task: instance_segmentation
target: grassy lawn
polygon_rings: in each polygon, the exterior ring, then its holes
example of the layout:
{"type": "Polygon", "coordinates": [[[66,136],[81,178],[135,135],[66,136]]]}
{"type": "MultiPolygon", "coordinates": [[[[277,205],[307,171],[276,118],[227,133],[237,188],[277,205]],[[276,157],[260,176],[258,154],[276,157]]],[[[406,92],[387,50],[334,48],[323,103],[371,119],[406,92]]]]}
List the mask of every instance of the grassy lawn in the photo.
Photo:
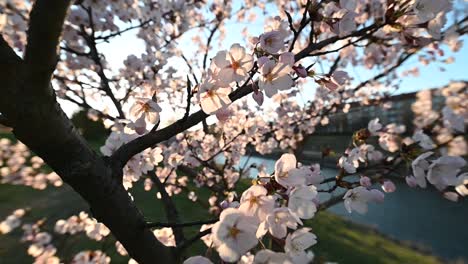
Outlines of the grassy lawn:
{"type": "MultiPolygon", "coordinates": [[[[432,256],[422,254],[385,238],[371,230],[359,225],[353,224],[327,212],[321,212],[313,220],[308,222],[318,237],[318,244],[312,248],[316,255],[317,264],[326,261],[344,263],[442,263],[432,256]]],[[[16,208],[31,208],[30,212],[24,218],[25,222],[32,222],[44,218],[48,219],[45,229],[52,230],[54,224],[57,219],[66,218],[83,210],[88,211],[86,204],[69,187],[49,188],[43,192],[22,186],[0,185],[0,219],[3,219],[16,208]]],[[[84,249],[99,249],[103,250],[112,257],[113,263],[126,263],[126,259],[116,254],[113,238],[104,243],[98,243],[90,240],[83,236],[64,236],[53,233],[54,239],[54,244],[58,249],[58,254],[65,263],[69,263],[71,256],[84,249]]],[[[0,236],[0,263],[32,263],[32,259],[26,253],[27,245],[19,242],[21,232],[19,228],[9,234],[0,236]]],[[[141,185],[134,187],[133,194],[137,203],[148,219],[154,221],[164,221],[164,213],[159,201],[155,197],[155,191],[145,192],[141,185]]],[[[202,208],[199,204],[190,202],[182,196],[177,196],[175,200],[183,221],[206,219],[212,218],[202,208]]],[[[200,240],[191,250],[190,254],[204,254],[206,249],[200,240]]],[[[199,230],[189,228],[186,232],[186,237],[190,237],[199,230]]],[[[201,197],[206,197],[208,193],[202,193],[201,197]]]]}

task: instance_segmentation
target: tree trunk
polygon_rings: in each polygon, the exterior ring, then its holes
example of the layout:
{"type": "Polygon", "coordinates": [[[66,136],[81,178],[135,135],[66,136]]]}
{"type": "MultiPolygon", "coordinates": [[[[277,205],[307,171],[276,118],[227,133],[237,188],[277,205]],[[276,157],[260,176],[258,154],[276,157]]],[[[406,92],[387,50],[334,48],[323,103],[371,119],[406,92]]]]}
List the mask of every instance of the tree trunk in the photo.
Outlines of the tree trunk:
{"type": "MultiPolygon", "coordinates": [[[[112,164],[106,159],[94,152],[66,116],[57,102],[53,89],[49,86],[45,93],[43,87],[38,87],[31,72],[24,65],[19,57],[11,56],[6,56],[7,60],[0,61],[0,79],[2,84],[0,88],[0,111],[12,125],[15,136],[46,162],[58,175],[87,201],[94,217],[108,227],[112,233],[123,245],[129,253],[131,257],[140,263],[173,263],[171,250],[160,243],[150,229],[146,228],[144,218],[133,202],[122,184],[122,169],[112,164]]],[[[0,37],[0,46],[4,40],[0,37]]]]}

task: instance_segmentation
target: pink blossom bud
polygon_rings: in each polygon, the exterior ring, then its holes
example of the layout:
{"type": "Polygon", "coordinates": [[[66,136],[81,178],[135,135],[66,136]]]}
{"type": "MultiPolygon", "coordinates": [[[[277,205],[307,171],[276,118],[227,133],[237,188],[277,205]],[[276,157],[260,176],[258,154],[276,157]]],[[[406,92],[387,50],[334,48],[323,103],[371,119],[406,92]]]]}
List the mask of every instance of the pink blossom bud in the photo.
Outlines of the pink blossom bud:
{"type": "Polygon", "coordinates": [[[224,122],[227,121],[232,114],[232,113],[227,107],[223,107],[215,112],[215,114],[217,118],[220,122],[224,122]]]}
{"type": "Polygon", "coordinates": [[[252,95],[252,96],[256,103],[260,106],[263,104],[264,100],[264,96],[262,91],[254,91],[252,95]]]}
{"type": "Polygon", "coordinates": [[[387,180],[383,183],[382,188],[386,193],[391,193],[395,191],[396,189],[396,187],[392,181],[388,180],[387,180]]]}
{"type": "Polygon", "coordinates": [[[407,176],[405,179],[408,186],[412,188],[416,187],[417,186],[417,182],[415,177],[413,176],[407,176]]]}
{"type": "Polygon", "coordinates": [[[220,203],[219,207],[220,205],[220,208],[224,210],[224,209],[229,208],[229,202],[225,200],[224,200],[220,203]]]}
{"type": "Polygon", "coordinates": [[[364,176],[360,178],[360,185],[364,187],[370,187],[372,184],[371,179],[369,177],[365,176],[364,176]]]}
{"type": "Polygon", "coordinates": [[[443,194],[444,198],[445,198],[451,201],[456,202],[458,201],[459,197],[459,195],[457,193],[453,192],[446,192],[443,194]]]}
{"type": "Polygon", "coordinates": [[[333,82],[328,78],[323,78],[316,81],[319,85],[325,86],[328,89],[332,91],[334,91],[340,87],[335,83],[333,82]]]}
{"type": "Polygon", "coordinates": [[[385,197],[384,193],[376,189],[372,189],[371,192],[372,196],[372,200],[375,202],[376,202],[380,203],[384,201],[384,197],[385,197]]]}
{"type": "Polygon", "coordinates": [[[137,120],[133,125],[134,130],[140,135],[142,135],[146,133],[146,123],[143,115],[142,117],[137,120]]]}
{"type": "Polygon", "coordinates": [[[293,68],[296,73],[299,77],[304,78],[308,77],[308,73],[306,69],[301,65],[297,66],[293,66],[293,68]]]}
{"type": "Polygon", "coordinates": [[[339,85],[343,85],[347,82],[346,81],[350,79],[350,78],[347,73],[348,72],[340,71],[335,71],[331,76],[334,82],[335,82],[339,85]]]}

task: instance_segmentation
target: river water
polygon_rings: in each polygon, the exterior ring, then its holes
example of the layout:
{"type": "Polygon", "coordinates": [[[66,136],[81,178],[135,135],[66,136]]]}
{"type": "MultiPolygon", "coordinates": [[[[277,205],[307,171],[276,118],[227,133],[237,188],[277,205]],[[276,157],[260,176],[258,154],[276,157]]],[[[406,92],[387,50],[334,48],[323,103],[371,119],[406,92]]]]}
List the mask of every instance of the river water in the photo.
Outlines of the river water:
{"type": "MultiPolygon", "coordinates": [[[[362,215],[355,213],[349,214],[345,209],[342,202],[328,209],[330,211],[354,222],[367,225],[376,229],[381,233],[401,241],[409,241],[445,259],[461,259],[468,260],[468,199],[456,203],[446,200],[434,189],[412,189],[404,183],[395,182],[397,188],[396,192],[385,195],[385,202],[380,204],[370,203],[368,214],[362,215]]],[[[249,159],[243,158],[240,165],[255,163],[267,166],[269,172],[273,172],[275,160],[253,157],[249,159]]],[[[327,178],[336,176],[336,170],[323,168],[321,173],[327,178]]],[[[321,194],[321,199],[325,200],[327,194],[321,194]]],[[[250,176],[255,176],[253,170],[250,176]]]]}

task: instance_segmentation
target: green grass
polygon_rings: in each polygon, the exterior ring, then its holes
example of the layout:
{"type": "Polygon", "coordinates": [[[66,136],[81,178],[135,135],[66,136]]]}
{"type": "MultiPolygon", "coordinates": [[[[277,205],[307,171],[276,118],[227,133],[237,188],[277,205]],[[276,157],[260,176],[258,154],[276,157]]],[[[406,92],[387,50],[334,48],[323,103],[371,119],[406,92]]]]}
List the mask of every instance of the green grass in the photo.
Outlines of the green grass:
{"type": "MultiPolygon", "coordinates": [[[[322,212],[309,222],[318,238],[319,243],[312,248],[316,256],[317,263],[328,261],[343,263],[441,263],[437,258],[414,251],[410,248],[385,238],[374,231],[359,225],[348,222],[335,215],[326,212],[322,212]]],[[[24,218],[25,222],[31,222],[46,218],[45,230],[52,230],[54,224],[57,219],[66,218],[81,211],[88,211],[86,205],[77,194],[68,187],[54,188],[49,188],[44,191],[39,191],[23,186],[0,185],[0,219],[3,219],[16,208],[32,208],[24,218]]],[[[84,249],[101,249],[111,256],[113,263],[126,263],[126,258],[121,257],[116,253],[113,238],[104,243],[100,243],[89,240],[84,235],[78,236],[64,236],[53,233],[54,239],[54,244],[58,249],[58,254],[65,263],[70,262],[70,257],[84,249]]],[[[32,259],[26,253],[27,245],[19,242],[21,232],[19,228],[9,234],[0,236],[0,263],[32,263],[32,259]]],[[[156,194],[154,190],[148,192],[144,191],[141,185],[137,185],[132,191],[136,202],[148,219],[154,221],[164,221],[165,217],[159,200],[155,199],[156,194]]],[[[182,194],[174,197],[183,221],[189,221],[212,218],[200,204],[190,202],[182,194]]],[[[200,240],[191,249],[190,254],[204,254],[206,249],[200,240]]],[[[196,228],[186,230],[186,237],[190,237],[198,232],[196,228]]],[[[209,194],[203,191],[200,197],[205,201],[209,194]]]]}

